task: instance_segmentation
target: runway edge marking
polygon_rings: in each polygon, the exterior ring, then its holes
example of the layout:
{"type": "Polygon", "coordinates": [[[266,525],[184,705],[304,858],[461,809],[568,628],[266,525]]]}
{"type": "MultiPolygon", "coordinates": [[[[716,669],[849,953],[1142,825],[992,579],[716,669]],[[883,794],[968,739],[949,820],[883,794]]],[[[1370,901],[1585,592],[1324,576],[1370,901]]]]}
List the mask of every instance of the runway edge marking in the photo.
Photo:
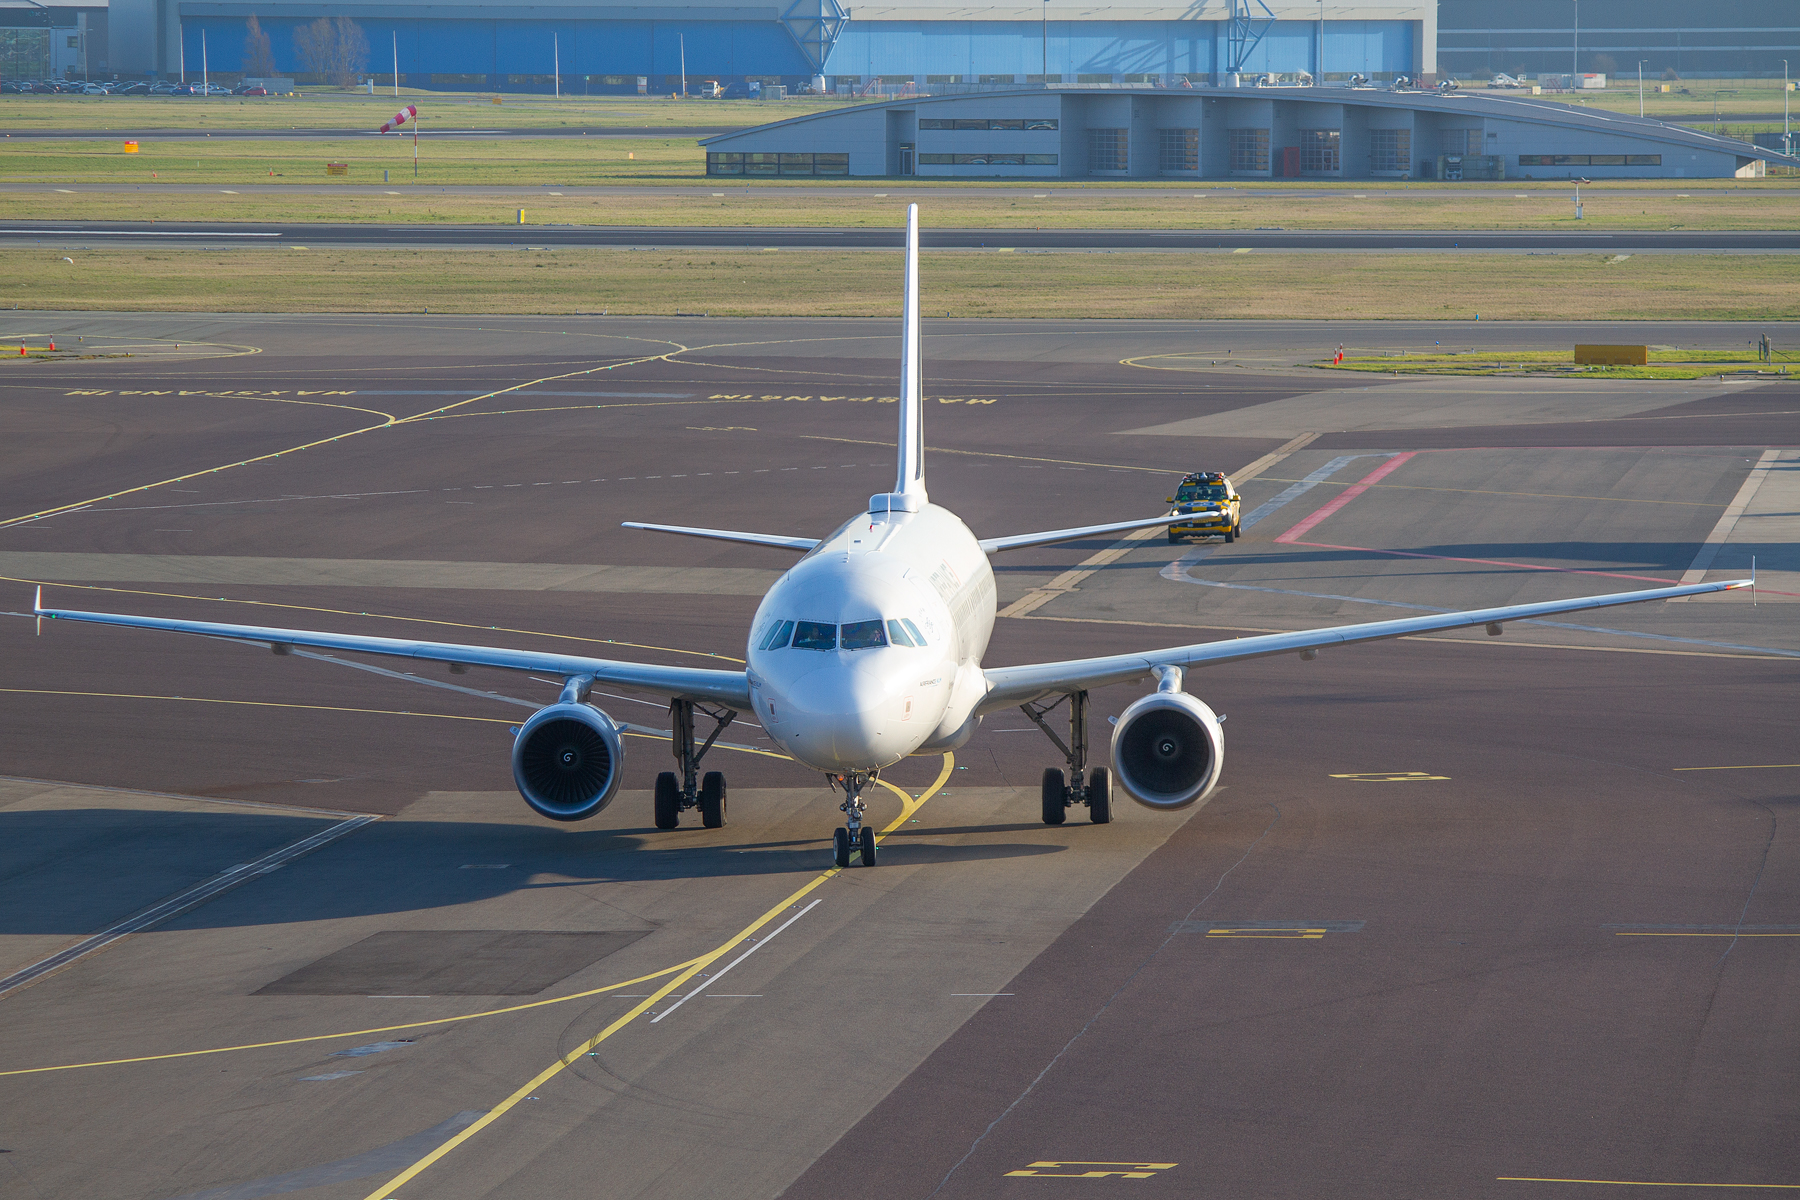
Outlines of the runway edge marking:
{"type": "MultiPolygon", "coordinates": [[[[843,873],[843,869],[833,866],[787,896],[717,948],[693,961],[688,967],[599,1032],[553,1062],[476,1121],[368,1195],[367,1200],[390,1200],[393,1193],[523,1101],[537,1090],[696,976],[702,969],[727,954],[755,932],[776,919],[823,884],[843,873]]],[[[901,813],[880,831],[884,837],[900,827],[944,786],[954,769],[954,753],[945,753],[940,774],[917,798],[908,797],[899,788],[888,786],[904,798],[901,813]]]]}

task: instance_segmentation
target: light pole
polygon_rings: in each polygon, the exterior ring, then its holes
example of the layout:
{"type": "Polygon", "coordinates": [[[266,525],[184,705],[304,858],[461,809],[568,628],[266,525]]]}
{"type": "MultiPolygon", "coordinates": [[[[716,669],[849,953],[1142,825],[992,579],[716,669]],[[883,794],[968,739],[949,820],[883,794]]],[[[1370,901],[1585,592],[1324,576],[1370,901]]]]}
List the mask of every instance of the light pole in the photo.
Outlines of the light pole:
{"type": "Polygon", "coordinates": [[[1642,68],[1644,60],[1639,60],[1637,64],[1640,99],[1640,119],[1645,116],[1643,75],[1642,68]]]}
{"type": "Polygon", "coordinates": [[[397,30],[391,31],[393,62],[393,93],[395,100],[399,98],[397,43],[397,30]]]}
{"type": "Polygon", "coordinates": [[[1790,131],[1789,110],[1789,99],[1790,89],[1788,60],[1782,60],[1784,65],[1784,152],[1792,155],[1792,139],[1790,131]]]}
{"type": "Polygon", "coordinates": [[[1570,81],[1572,88],[1578,88],[1579,63],[1579,0],[1573,0],[1572,6],[1574,15],[1573,26],[1572,70],[1570,81]]]}
{"type": "Polygon", "coordinates": [[[1047,66],[1048,61],[1047,50],[1047,8],[1049,0],[1043,0],[1041,11],[1042,57],[1042,85],[1048,90],[1049,82],[1047,66]]]}

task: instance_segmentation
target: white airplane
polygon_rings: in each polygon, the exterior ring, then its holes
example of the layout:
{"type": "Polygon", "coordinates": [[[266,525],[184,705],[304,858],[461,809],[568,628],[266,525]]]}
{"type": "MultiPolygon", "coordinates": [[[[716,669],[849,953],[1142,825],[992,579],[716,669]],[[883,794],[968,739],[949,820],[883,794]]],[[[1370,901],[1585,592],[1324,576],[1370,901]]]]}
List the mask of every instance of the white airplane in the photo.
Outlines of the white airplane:
{"type": "Polygon", "coordinates": [[[1095,824],[1111,821],[1110,773],[1087,765],[1088,692],[1102,686],[1154,679],[1157,688],[1123,709],[1112,732],[1111,757],[1121,788],[1152,810],[1175,810],[1204,802],[1219,779],[1224,753],[1223,718],[1183,688],[1191,668],[1287,653],[1312,658],[1319,649],[1484,624],[1496,636],[1505,622],[1746,587],[1748,580],[1670,587],[1177,646],[1131,654],[993,668],[981,665],[997,613],[991,555],[1013,549],[1168,524],[1181,514],[999,538],[977,538],[954,513],[929,501],[925,484],[921,383],[917,207],[908,207],[897,483],[823,539],[632,523],[629,527],[764,546],[803,555],[766,593],[749,632],[744,671],[659,666],[552,653],[44,608],[40,591],[33,611],[42,617],[188,633],[268,645],[279,656],[299,647],[377,654],[443,663],[458,673],[475,666],[560,675],[563,694],[520,726],[511,749],[514,782],[532,810],[561,822],[593,817],[611,803],[624,773],[621,727],[587,699],[596,683],[667,698],[680,774],[664,771],[655,782],[654,817],[657,828],[675,828],[684,810],[698,808],[706,828],[725,824],[728,790],[719,771],[697,779],[699,763],[727,725],[751,712],[781,749],[843,791],[846,824],[834,832],[835,863],[876,864],[874,829],[863,823],[863,791],[880,772],[912,754],[936,754],[963,746],[986,715],[1017,706],[1055,742],[1068,767],[1043,772],[1042,820],[1055,826],[1079,803],[1095,824]],[[1043,718],[1066,700],[1070,728],[1065,743],[1043,718]],[[715,722],[708,738],[696,746],[695,712],[715,722]]]}

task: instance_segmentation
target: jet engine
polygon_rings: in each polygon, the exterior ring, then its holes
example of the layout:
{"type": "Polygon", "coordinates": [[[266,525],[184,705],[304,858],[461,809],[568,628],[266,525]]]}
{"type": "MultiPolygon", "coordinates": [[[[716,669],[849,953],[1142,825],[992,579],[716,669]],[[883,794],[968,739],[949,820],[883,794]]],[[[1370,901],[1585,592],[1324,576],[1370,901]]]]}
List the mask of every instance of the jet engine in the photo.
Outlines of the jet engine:
{"type": "Polygon", "coordinates": [[[617,791],[623,771],[623,746],[620,731],[605,713],[587,704],[563,702],[539,710],[520,729],[513,744],[512,765],[516,786],[529,806],[540,814],[558,821],[574,821],[591,817],[603,810],[617,791]]]}
{"type": "Polygon", "coordinates": [[[1221,722],[1208,705],[1182,691],[1157,691],[1134,702],[1118,718],[1113,733],[1112,754],[1118,785],[1138,803],[1159,810],[1181,809],[1203,801],[1213,789],[1222,766],[1224,748],[1221,722]]]}

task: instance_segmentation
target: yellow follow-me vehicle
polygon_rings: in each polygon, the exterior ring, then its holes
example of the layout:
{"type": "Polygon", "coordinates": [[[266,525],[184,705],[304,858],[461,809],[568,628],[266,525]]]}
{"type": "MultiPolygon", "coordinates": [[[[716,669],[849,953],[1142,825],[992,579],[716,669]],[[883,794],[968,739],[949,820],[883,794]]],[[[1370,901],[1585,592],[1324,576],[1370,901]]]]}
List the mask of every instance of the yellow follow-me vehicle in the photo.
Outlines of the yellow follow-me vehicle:
{"type": "Polygon", "coordinates": [[[1168,529],[1168,541],[1174,542],[1182,538],[1196,536],[1203,537],[1220,536],[1228,543],[1234,541],[1239,531],[1240,515],[1240,498],[1228,477],[1219,472],[1193,472],[1183,478],[1174,496],[1168,497],[1168,502],[1177,506],[1177,512],[1193,514],[1193,520],[1170,525],[1168,529]]]}

